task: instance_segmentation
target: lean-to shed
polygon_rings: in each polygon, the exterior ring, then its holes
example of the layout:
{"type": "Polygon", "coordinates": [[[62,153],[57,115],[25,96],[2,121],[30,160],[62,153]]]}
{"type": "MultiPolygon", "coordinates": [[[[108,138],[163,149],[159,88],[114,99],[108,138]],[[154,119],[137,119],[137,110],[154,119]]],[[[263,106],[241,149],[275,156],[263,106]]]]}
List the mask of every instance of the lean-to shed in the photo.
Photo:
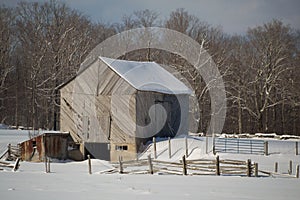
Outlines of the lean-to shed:
{"type": "MultiPolygon", "coordinates": [[[[70,142],[72,141],[69,133],[44,133],[42,134],[34,137],[26,141],[20,143],[21,155],[21,159],[24,161],[36,161],[34,162],[44,161],[45,157],[49,157],[55,159],[64,160],[70,158],[68,153],[70,149],[68,149],[70,142]]],[[[70,156],[72,156],[71,151],[70,152],[70,156]]]]}
{"type": "Polygon", "coordinates": [[[188,124],[189,96],[191,91],[180,81],[158,64],[154,62],[141,62],[121,60],[100,57],[79,72],[78,75],[60,87],[61,98],[60,119],[61,131],[69,131],[74,140],[79,144],[84,159],[85,154],[90,154],[96,158],[115,161],[122,155],[123,160],[135,159],[138,153],[143,147],[153,136],[168,137],[172,137],[179,134],[187,134],[188,130],[188,124]]]}

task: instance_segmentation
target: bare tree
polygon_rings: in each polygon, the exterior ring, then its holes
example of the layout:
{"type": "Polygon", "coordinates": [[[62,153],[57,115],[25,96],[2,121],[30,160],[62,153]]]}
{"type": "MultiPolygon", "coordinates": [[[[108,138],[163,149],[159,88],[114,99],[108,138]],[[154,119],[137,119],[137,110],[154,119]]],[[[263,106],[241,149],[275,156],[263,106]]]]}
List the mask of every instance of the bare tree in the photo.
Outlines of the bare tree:
{"type": "Polygon", "coordinates": [[[188,34],[190,33],[198,26],[199,20],[198,18],[194,16],[189,14],[185,9],[181,8],[177,9],[176,10],[176,11],[171,12],[169,19],[168,18],[165,22],[165,27],[170,29],[175,30],[182,33],[188,34]]]}
{"type": "Polygon", "coordinates": [[[145,9],[146,10],[136,11],[134,12],[135,20],[138,26],[145,27],[151,27],[158,26],[158,18],[159,14],[153,10],[145,9]]]}
{"type": "Polygon", "coordinates": [[[258,122],[260,131],[268,131],[268,109],[287,101],[287,96],[277,95],[277,93],[284,94],[285,89],[283,82],[288,81],[283,77],[288,73],[292,66],[292,57],[295,47],[293,43],[293,39],[290,28],[284,25],[281,21],[274,20],[271,22],[249,30],[247,36],[250,43],[250,47],[252,51],[249,55],[248,65],[251,69],[249,76],[252,75],[252,80],[249,84],[250,89],[248,91],[250,92],[248,102],[251,104],[244,107],[258,122]]]}
{"type": "MultiPolygon", "coordinates": [[[[15,45],[14,46],[13,36],[14,38],[13,31],[13,24],[15,15],[13,13],[12,9],[7,8],[3,7],[0,6],[0,60],[0,111],[3,112],[4,104],[8,97],[6,91],[14,84],[12,83],[7,83],[9,74],[10,73],[14,70],[14,67],[11,58],[12,52],[15,45]]],[[[5,120],[7,116],[1,116],[0,121],[2,124],[5,120]]]]}
{"type": "Polygon", "coordinates": [[[250,50],[249,44],[245,36],[240,36],[236,35],[231,37],[231,50],[229,53],[230,58],[229,58],[228,62],[231,63],[230,71],[230,75],[226,81],[227,85],[228,110],[230,113],[227,119],[231,125],[227,128],[232,131],[236,130],[240,134],[247,129],[243,126],[247,126],[245,121],[248,121],[243,119],[244,112],[246,107],[252,105],[248,105],[248,96],[250,88],[249,89],[249,84],[251,81],[251,70],[248,64],[247,60],[250,54],[251,48],[250,50]]]}
{"type": "Polygon", "coordinates": [[[36,126],[45,128],[58,129],[59,101],[59,94],[57,89],[59,85],[75,75],[82,61],[92,48],[99,42],[112,33],[112,27],[106,35],[101,31],[106,31],[106,26],[96,25],[92,24],[87,18],[77,11],[72,10],[64,4],[59,3],[55,1],[51,1],[48,3],[41,4],[35,3],[20,3],[18,7],[18,15],[17,22],[18,38],[21,48],[23,57],[20,65],[28,67],[26,75],[25,84],[28,92],[30,90],[30,100],[28,105],[31,109],[30,113],[31,117],[31,125],[34,129],[36,126]]]}

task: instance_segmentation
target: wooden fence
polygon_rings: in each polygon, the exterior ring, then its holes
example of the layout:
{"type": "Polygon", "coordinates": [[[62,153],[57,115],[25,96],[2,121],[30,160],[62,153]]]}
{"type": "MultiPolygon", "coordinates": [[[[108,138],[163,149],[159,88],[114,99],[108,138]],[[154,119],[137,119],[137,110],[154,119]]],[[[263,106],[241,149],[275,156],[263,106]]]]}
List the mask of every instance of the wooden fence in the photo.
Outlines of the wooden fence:
{"type": "Polygon", "coordinates": [[[8,161],[17,160],[21,155],[20,146],[18,145],[14,145],[16,146],[9,144],[8,143],[7,149],[8,150],[6,150],[0,155],[0,159],[3,159],[5,156],[5,160],[10,160],[8,161]]]}
{"type": "Polygon", "coordinates": [[[229,138],[216,138],[215,141],[215,146],[214,153],[228,153],[255,154],[259,154],[264,155],[262,154],[268,155],[268,143],[263,141],[264,140],[251,140],[247,139],[229,138]]]}
{"type": "Polygon", "coordinates": [[[227,160],[229,159],[221,160],[218,155],[215,159],[208,159],[186,160],[185,155],[179,162],[159,161],[161,160],[152,159],[149,154],[148,159],[129,161],[122,161],[122,158],[120,158],[118,163],[113,163],[114,169],[106,170],[99,173],[107,173],[142,174],[151,174],[155,173],[162,174],[190,175],[225,175],[248,176],[258,176],[258,166],[256,163],[252,163],[251,160],[244,161],[234,160],[227,160]]]}
{"type": "MultiPolygon", "coordinates": [[[[276,170],[273,172],[263,170],[259,170],[259,166],[258,163],[252,163],[250,159],[245,161],[237,160],[226,159],[222,160],[217,155],[215,159],[206,159],[186,160],[185,156],[178,162],[160,161],[162,160],[152,159],[149,154],[148,159],[127,161],[122,161],[122,157],[119,157],[119,162],[113,164],[114,169],[110,169],[99,172],[101,174],[111,174],[115,173],[126,174],[151,174],[155,173],[160,174],[190,175],[214,175],[221,176],[219,175],[230,176],[245,176],[252,177],[265,176],[280,177],[295,178],[299,178],[300,174],[300,168],[298,164],[296,167],[295,174],[292,173],[292,161],[290,161],[290,169],[288,174],[284,173],[278,173],[276,170]]],[[[91,165],[89,161],[89,172],[91,175],[91,165]]]]}
{"type": "Polygon", "coordinates": [[[11,170],[16,171],[19,169],[20,163],[19,165],[20,161],[20,158],[17,158],[15,162],[15,164],[9,163],[10,162],[0,161],[0,171],[1,171],[8,168],[13,169],[11,170]]]}

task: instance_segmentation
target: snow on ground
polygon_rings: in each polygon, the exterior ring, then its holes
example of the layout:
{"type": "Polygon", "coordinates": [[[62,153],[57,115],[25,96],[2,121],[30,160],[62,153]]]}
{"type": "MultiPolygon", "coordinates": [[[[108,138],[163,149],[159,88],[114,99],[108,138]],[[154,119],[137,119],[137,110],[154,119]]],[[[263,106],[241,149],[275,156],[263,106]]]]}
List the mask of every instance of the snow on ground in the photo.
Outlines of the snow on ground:
{"type": "MultiPolygon", "coordinates": [[[[228,199],[232,200],[249,199],[285,199],[294,200],[299,199],[300,193],[300,179],[293,178],[251,177],[225,176],[189,176],[167,175],[125,175],[115,174],[107,175],[101,174],[98,172],[112,168],[109,162],[98,160],[92,160],[92,175],[88,175],[87,161],[79,162],[74,162],[70,161],[51,163],[51,173],[45,173],[44,163],[39,163],[21,162],[20,168],[16,173],[9,170],[0,171],[0,193],[1,199],[43,199],[47,200],[58,199],[120,199],[124,200],[131,199],[170,199],[174,200],[179,199],[228,199]]],[[[220,158],[226,158],[244,160],[249,158],[256,162],[266,170],[273,170],[275,161],[279,161],[279,168],[283,173],[288,171],[288,160],[293,160],[294,164],[300,164],[300,156],[296,156],[292,150],[294,147],[293,142],[269,140],[270,146],[269,145],[271,155],[267,156],[257,155],[231,154],[219,154],[220,158]],[[278,150],[284,150],[283,154],[278,150]]],[[[190,152],[189,159],[198,158],[213,157],[213,154],[205,154],[205,138],[188,139],[190,152]]],[[[184,138],[172,140],[172,147],[173,151],[172,160],[180,160],[184,152],[184,138]]],[[[8,135],[0,132],[0,147],[8,142],[18,144],[18,137],[21,142],[29,135],[16,134],[8,135]]],[[[158,159],[168,160],[167,141],[162,141],[157,143],[158,155],[158,159]]],[[[144,156],[151,152],[151,146],[147,151],[144,156]]]]}

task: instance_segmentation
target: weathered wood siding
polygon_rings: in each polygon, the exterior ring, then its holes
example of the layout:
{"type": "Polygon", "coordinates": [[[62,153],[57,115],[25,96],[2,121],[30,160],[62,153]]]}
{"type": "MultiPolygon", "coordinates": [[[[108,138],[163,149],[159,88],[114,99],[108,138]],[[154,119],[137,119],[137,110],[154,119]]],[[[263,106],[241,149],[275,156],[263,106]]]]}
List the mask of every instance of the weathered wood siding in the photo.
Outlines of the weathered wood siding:
{"type": "Polygon", "coordinates": [[[21,157],[23,161],[33,161],[37,162],[44,161],[44,157],[46,156],[52,158],[63,160],[68,158],[68,140],[69,134],[51,133],[46,133],[42,135],[40,135],[29,140],[25,141],[20,144],[21,148],[21,157]]]}
{"type": "Polygon", "coordinates": [[[112,115],[111,128],[111,135],[110,139],[111,145],[111,161],[117,161],[120,155],[125,160],[136,159],[136,140],[135,136],[136,126],[136,120],[135,100],[134,95],[113,95],[111,103],[112,103],[111,108],[112,115]],[[115,147],[118,146],[127,146],[127,150],[120,150],[115,147]]]}
{"type": "Polygon", "coordinates": [[[61,104],[60,105],[60,130],[64,132],[70,132],[75,141],[77,141],[81,139],[77,136],[76,138],[77,130],[74,115],[79,115],[73,106],[73,99],[72,99],[74,84],[74,80],[73,80],[60,90],[60,95],[61,93],[60,100],[61,104]]]}
{"type": "MultiPolygon", "coordinates": [[[[70,131],[73,138],[77,135],[85,142],[89,143],[93,142],[98,143],[120,143],[135,144],[135,137],[134,137],[136,128],[135,123],[136,116],[135,111],[135,96],[136,90],[129,84],[101,61],[99,59],[86,69],[73,80],[61,89],[61,113],[60,122],[62,131],[70,131]]],[[[136,152],[134,148],[130,148],[128,151],[124,151],[125,154],[132,149],[136,152]]]]}

